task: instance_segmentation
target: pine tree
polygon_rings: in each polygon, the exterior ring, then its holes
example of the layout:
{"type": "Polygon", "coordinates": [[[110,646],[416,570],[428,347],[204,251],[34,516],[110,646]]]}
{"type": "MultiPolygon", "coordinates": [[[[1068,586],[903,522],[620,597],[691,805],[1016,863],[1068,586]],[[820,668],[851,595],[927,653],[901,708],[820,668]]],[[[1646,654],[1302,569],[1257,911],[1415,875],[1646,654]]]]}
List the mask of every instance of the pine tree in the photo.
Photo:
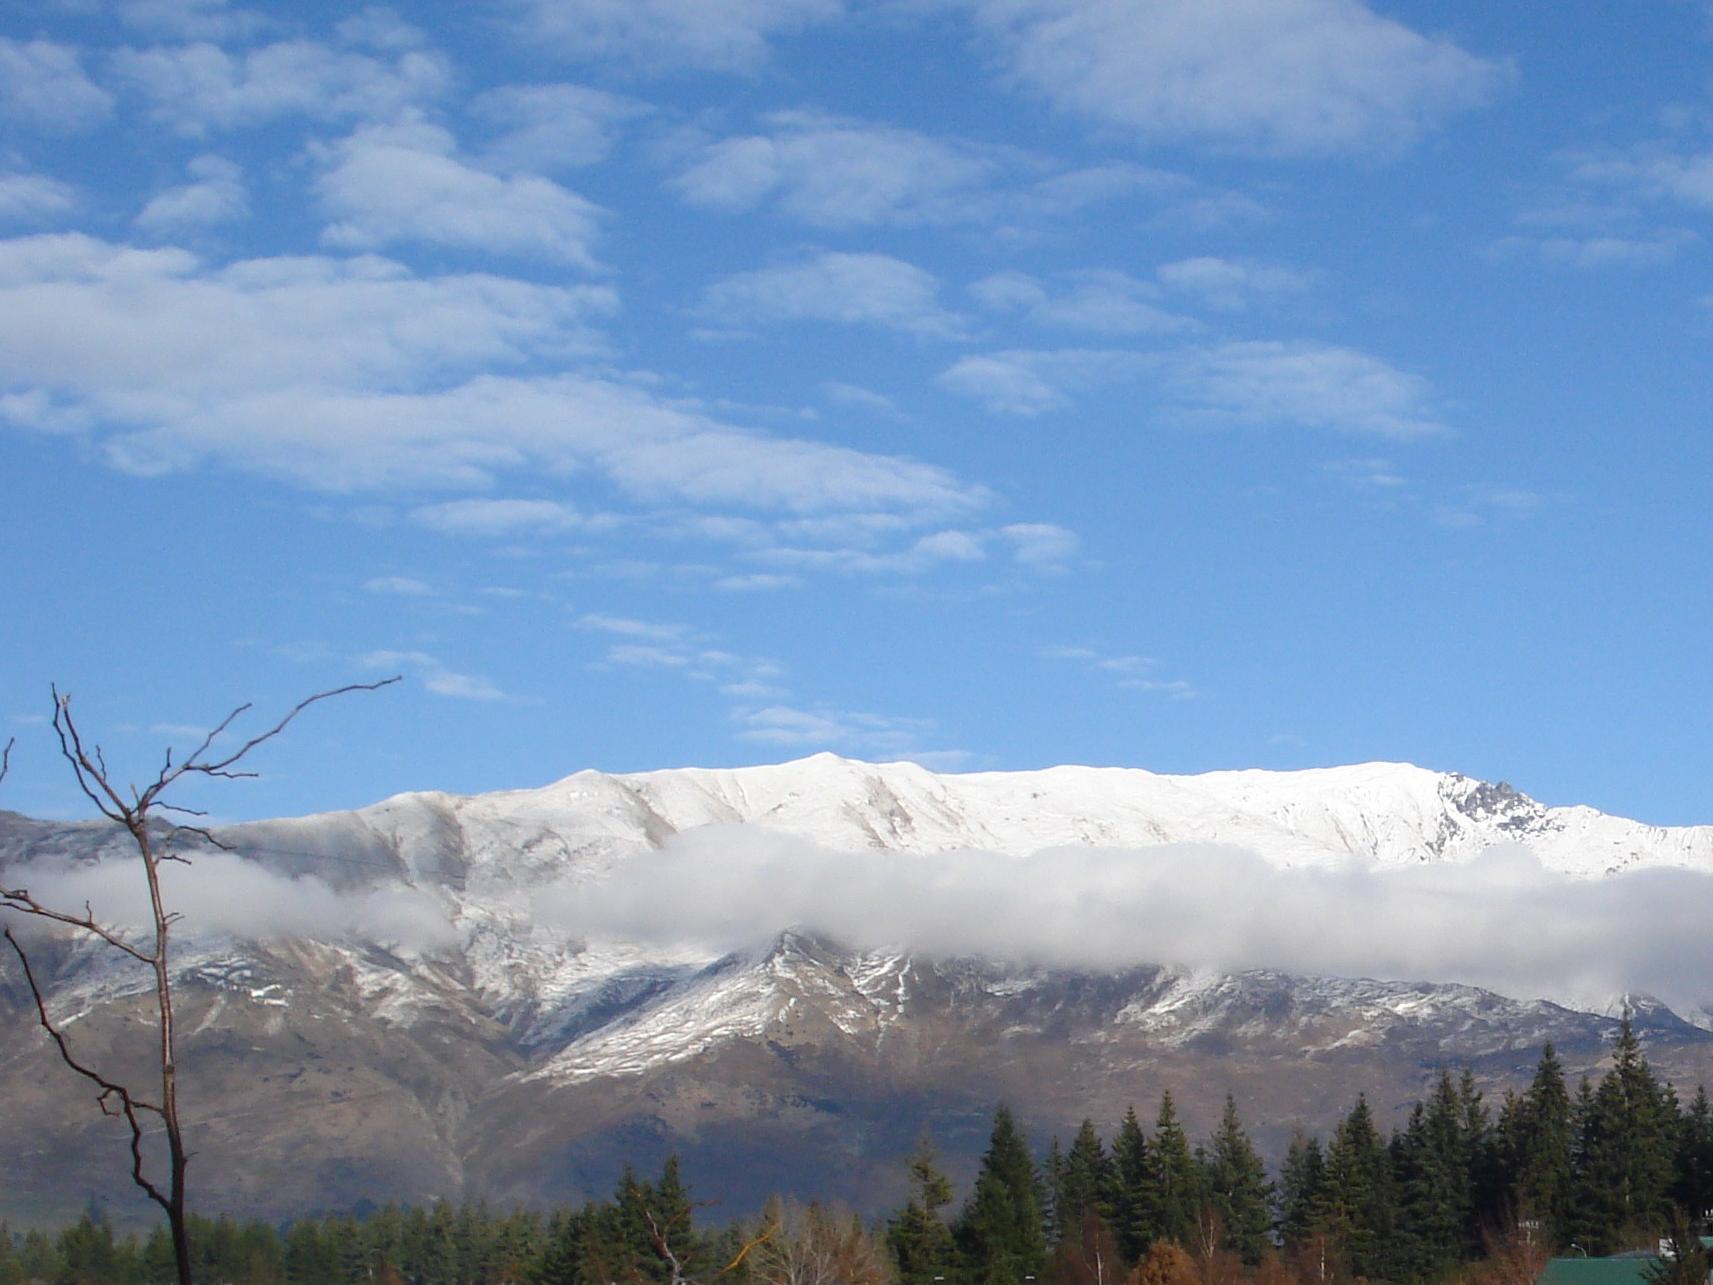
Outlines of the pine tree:
{"type": "Polygon", "coordinates": [[[1397,1227],[1390,1244],[1389,1277],[1411,1281],[1438,1279],[1453,1273],[1464,1257],[1464,1230],[1469,1221],[1470,1177],[1462,1105],[1447,1073],[1443,1073],[1427,1106],[1417,1103],[1406,1127],[1391,1145],[1397,1205],[1397,1227]]]}
{"type": "Polygon", "coordinates": [[[1548,1244],[1562,1244],[1569,1232],[1569,1210],[1574,1175],[1575,1139],[1572,1105],[1554,1045],[1545,1045],[1532,1082],[1523,1096],[1509,1101],[1499,1132],[1499,1147],[1508,1214],[1519,1221],[1539,1221],[1548,1244]]]}
{"type": "Polygon", "coordinates": [[[1234,1097],[1228,1094],[1220,1125],[1214,1136],[1204,1171],[1207,1194],[1225,1227],[1225,1246],[1251,1267],[1259,1262],[1271,1228],[1270,1200],[1273,1187],[1267,1178],[1265,1166],[1242,1125],[1234,1097]]]}
{"type": "Polygon", "coordinates": [[[1113,1211],[1111,1199],[1115,1182],[1113,1165],[1091,1120],[1084,1119],[1064,1160],[1059,1196],[1060,1202],[1055,1210],[1059,1240],[1082,1237],[1085,1214],[1093,1214],[1110,1226],[1113,1211]]]}
{"type": "Polygon", "coordinates": [[[1466,1193],[1463,1203],[1462,1256],[1471,1261],[1482,1253],[1485,1231],[1503,1223],[1505,1212],[1496,1138],[1492,1119],[1471,1071],[1466,1067],[1459,1078],[1457,1095],[1461,1119],[1459,1128],[1461,1161],[1465,1173],[1466,1193]]]}
{"type": "Polygon", "coordinates": [[[1674,1095],[1657,1081],[1643,1055],[1627,1012],[1618,1031],[1614,1064],[1583,1107],[1576,1203],[1579,1241],[1590,1254],[1602,1254],[1651,1240],[1662,1226],[1668,1206],[1678,1122],[1674,1095]]]}
{"type": "Polygon", "coordinates": [[[911,1193],[903,1210],[888,1223],[886,1239],[896,1265],[899,1285],[932,1285],[933,1281],[953,1275],[957,1259],[956,1247],[942,1212],[952,1202],[951,1184],[939,1167],[931,1138],[925,1134],[907,1163],[911,1193]]]}
{"type": "Polygon", "coordinates": [[[1065,1160],[1058,1136],[1053,1135],[1042,1168],[1042,1209],[1044,1230],[1049,1247],[1055,1246],[1066,1232],[1063,1214],[1065,1203],[1065,1160]]]}
{"type": "Polygon", "coordinates": [[[1674,1169],[1673,1199],[1694,1219],[1713,1220],[1713,1109],[1710,1105],[1706,1087],[1702,1084],[1681,1120],[1674,1169]]]}
{"type": "Polygon", "coordinates": [[[1008,1108],[1002,1103],[996,1111],[993,1129],[970,1200],[961,1213],[954,1232],[968,1279],[976,1285],[1011,1285],[1028,1275],[1041,1275],[1047,1257],[1041,1207],[1042,1191],[1025,1138],[1008,1108]]]}
{"type": "Polygon", "coordinates": [[[1326,1158],[1327,1232],[1344,1248],[1354,1272],[1371,1277],[1380,1275],[1391,1231],[1392,1189],[1390,1155],[1376,1128],[1365,1096],[1359,1096],[1356,1106],[1339,1125],[1326,1158]]]}
{"type": "Polygon", "coordinates": [[[1133,1265],[1141,1261],[1150,1244],[1149,1217],[1154,1200],[1150,1183],[1151,1157],[1145,1136],[1133,1106],[1128,1108],[1115,1139],[1113,1151],[1114,1187],[1113,1198],[1113,1229],[1124,1261],[1133,1265]]]}
{"type": "Polygon", "coordinates": [[[1171,1093],[1167,1090],[1162,1096],[1155,1132],[1149,1147],[1149,1171],[1150,1205],[1147,1217],[1150,1239],[1169,1239],[1183,1246],[1190,1243],[1202,1199],[1201,1176],[1190,1149],[1187,1137],[1177,1117],[1171,1093]]]}
{"type": "Polygon", "coordinates": [[[1306,1137],[1300,1130],[1293,1135],[1280,1171],[1279,1204],[1279,1228],[1286,1247],[1303,1245],[1316,1233],[1326,1230],[1330,1213],[1325,1160],[1318,1138],[1306,1137]]]}

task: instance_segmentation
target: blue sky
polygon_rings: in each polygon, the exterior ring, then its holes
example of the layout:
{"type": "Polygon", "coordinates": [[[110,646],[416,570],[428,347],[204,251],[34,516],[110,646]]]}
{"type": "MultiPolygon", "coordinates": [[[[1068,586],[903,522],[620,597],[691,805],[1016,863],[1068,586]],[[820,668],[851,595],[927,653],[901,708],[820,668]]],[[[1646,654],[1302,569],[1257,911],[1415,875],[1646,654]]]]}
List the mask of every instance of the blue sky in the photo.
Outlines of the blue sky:
{"type": "Polygon", "coordinates": [[[1713,203],[1713,9],[1683,0],[1569,8],[1312,0],[506,0],[387,8],[200,0],[14,0],[0,17],[0,473],[6,519],[0,713],[19,742],[5,804],[48,816],[82,811],[42,726],[53,681],[130,776],[244,699],[270,714],[311,690],[401,671],[401,688],[318,709],[262,760],[263,780],[189,798],[231,817],[353,806],[402,789],[531,786],[573,771],[769,761],[822,750],[964,770],[1094,761],[1176,771],[1397,759],[1511,781],[1538,797],[1673,823],[1713,821],[1706,353],[1713,320],[1706,226],[1713,203]]]}

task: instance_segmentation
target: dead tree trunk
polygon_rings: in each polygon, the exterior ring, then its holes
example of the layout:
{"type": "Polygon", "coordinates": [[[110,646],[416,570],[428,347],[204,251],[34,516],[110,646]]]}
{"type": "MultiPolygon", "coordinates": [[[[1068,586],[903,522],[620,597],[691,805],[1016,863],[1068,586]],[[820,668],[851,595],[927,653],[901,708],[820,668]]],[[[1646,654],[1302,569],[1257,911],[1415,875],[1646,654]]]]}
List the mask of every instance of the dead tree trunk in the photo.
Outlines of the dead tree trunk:
{"type": "MultiPolygon", "coordinates": [[[[104,1114],[124,1118],[130,1130],[131,1181],[166,1214],[180,1285],[193,1285],[187,1228],[186,1175],[190,1155],[185,1146],[179,1108],[173,986],[170,965],[171,931],[179,916],[166,908],[159,871],[164,862],[190,863],[174,846],[188,834],[216,847],[226,847],[205,828],[192,824],[158,827],[153,824],[156,812],[203,815],[163,800],[164,792],[188,775],[234,780],[257,775],[238,766],[252,750],[279,735],[308,706],[333,696],[387,686],[399,679],[350,685],[314,694],[298,703],[271,727],[241,744],[235,751],[217,756],[212,746],[250,706],[239,706],[209,732],[191,754],[176,764],[169,748],[162,768],[144,789],[116,787],[99,745],[86,745],[72,716],[70,697],[55,690],[52,725],[78,785],[102,815],[125,829],[143,865],[152,923],[152,945],[139,945],[114,928],[100,924],[87,903],[82,916],[42,904],[25,889],[0,889],[0,907],[90,934],[153,971],[158,1042],[159,1100],[145,1098],[79,1061],[49,1011],[26,951],[8,926],[0,931],[16,955],[35,1006],[38,1023],[54,1043],[64,1065],[97,1087],[97,1102],[104,1114]],[[165,1136],[168,1165],[164,1186],[147,1174],[143,1146],[145,1117],[157,1118],[165,1136]]],[[[0,780],[4,779],[12,746],[10,741],[0,755],[0,780]]]]}

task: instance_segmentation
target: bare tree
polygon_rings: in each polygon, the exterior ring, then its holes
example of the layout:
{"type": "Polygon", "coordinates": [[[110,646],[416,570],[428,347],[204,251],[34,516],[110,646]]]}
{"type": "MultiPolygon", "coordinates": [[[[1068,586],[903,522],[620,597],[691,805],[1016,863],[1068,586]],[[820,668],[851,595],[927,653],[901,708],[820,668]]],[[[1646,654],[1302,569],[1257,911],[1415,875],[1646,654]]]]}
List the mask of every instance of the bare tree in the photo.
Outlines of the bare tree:
{"type": "MultiPolygon", "coordinates": [[[[202,825],[161,823],[160,812],[200,817],[205,813],[165,801],[165,792],[188,776],[232,780],[256,776],[239,766],[253,750],[281,734],[300,713],[317,702],[350,692],[374,690],[398,681],[396,677],[373,683],[353,684],[313,694],[298,703],[274,724],[228,753],[213,748],[251,705],[234,708],[185,759],[175,762],[170,748],[153,780],[141,789],[116,785],[99,744],[86,744],[73,717],[70,697],[53,688],[53,728],[78,786],[103,817],[124,828],[141,861],[148,891],[153,943],[133,941],[122,929],[101,924],[87,902],[81,914],[48,906],[23,889],[0,888],[0,907],[91,935],[153,972],[158,1045],[159,1099],[144,1096],[79,1060],[52,1016],[25,949],[8,926],[0,931],[16,955],[35,1006],[38,1023],[54,1044],[64,1065],[94,1085],[101,1113],[124,1119],[130,1131],[131,1181],[167,1215],[180,1285],[192,1285],[184,1180],[190,1154],[185,1148],[179,1111],[176,1044],[169,951],[172,928],[180,917],[166,908],[159,873],[163,862],[190,862],[177,848],[186,835],[218,848],[226,847],[202,825]],[[146,1172],[144,1119],[157,1118],[166,1138],[168,1170],[164,1183],[146,1172]]],[[[10,741],[0,759],[0,780],[9,766],[10,741]]]]}
{"type": "Polygon", "coordinates": [[[749,1278],[763,1285],[884,1285],[893,1278],[885,1251],[853,1215],[839,1213],[815,1204],[806,1205],[776,1197],[770,1201],[763,1216],[762,1232],[751,1242],[755,1251],[749,1255],[749,1278]]]}

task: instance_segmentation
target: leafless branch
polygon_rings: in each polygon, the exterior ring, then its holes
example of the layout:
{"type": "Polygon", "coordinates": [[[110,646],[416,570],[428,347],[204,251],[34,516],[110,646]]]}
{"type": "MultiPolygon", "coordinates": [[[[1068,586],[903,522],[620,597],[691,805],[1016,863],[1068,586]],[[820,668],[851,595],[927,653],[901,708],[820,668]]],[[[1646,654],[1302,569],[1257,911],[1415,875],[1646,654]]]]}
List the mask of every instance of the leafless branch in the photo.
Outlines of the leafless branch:
{"type": "Polygon", "coordinates": [[[0,749],[0,781],[4,780],[9,770],[10,755],[15,742],[15,738],[9,738],[4,747],[0,749]]]}
{"type": "Polygon", "coordinates": [[[142,1147],[143,1132],[137,1112],[148,1112],[165,1118],[160,1106],[135,1097],[126,1087],[108,1079],[78,1061],[61,1032],[48,1015],[44,997],[24,949],[8,927],[0,931],[17,956],[37,1012],[38,1023],[56,1045],[61,1059],[66,1066],[99,1087],[97,1102],[103,1114],[124,1117],[131,1132],[132,1180],[152,1200],[170,1214],[173,1208],[169,1197],[144,1175],[142,1147]]]}
{"type": "Polygon", "coordinates": [[[85,916],[79,917],[54,910],[40,903],[25,889],[0,889],[0,908],[9,909],[52,921],[89,932],[119,950],[146,965],[154,964],[153,956],[128,942],[116,933],[100,925],[95,919],[89,904],[85,905],[85,916]]]}
{"type": "MultiPolygon", "coordinates": [[[[191,1285],[192,1273],[185,1204],[185,1170],[192,1153],[184,1147],[178,1104],[173,987],[169,956],[170,934],[180,915],[165,908],[159,866],[165,861],[190,862],[167,847],[180,835],[193,834],[217,848],[227,849],[207,828],[191,824],[155,830],[151,815],[156,808],[194,817],[207,815],[197,809],[164,802],[162,793],[188,774],[229,780],[257,774],[236,768],[248,753],[280,734],[307,707],[340,694],[378,689],[400,681],[396,676],[375,682],[352,684],[320,692],[301,700],[274,724],[222,757],[207,757],[215,743],[250,706],[238,706],[207,733],[191,754],[177,761],[169,747],[153,780],[140,790],[133,783],[123,794],[114,781],[99,744],[86,744],[72,714],[71,698],[53,687],[53,729],[79,788],[103,817],[126,828],[140,858],[149,897],[155,948],[146,952],[98,923],[88,902],[82,917],[45,906],[24,889],[0,890],[0,907],[85,931],[147,966],[154,972],[161,1087],[159,1106],[142,1101],[76,1060],[61,1032],[53,1025],[25,952],[9,929],[4,930],[24,969],[42,1027],[52,1037],[65,1064],[100,1087],[99,1104],[104,1113],[124,1117],[132,1130],[132,1180],[168,1214],[180,1285],[191,1285]],[[145,1176],[139,1110],[159,1116],[166,1138],[170,1183],[165,1193],[145,1176]]],[[[0,755],[0,780],[9,766],[10,740],[0,755]]],[[[676,1260],[661,1240],[676,1283],[680,1280],[676,1260]]]]}
{"type": "Polygon", "coordinates": [[[659,1225],[652,1210],[644,1210],[644,1216],[648,1224],[651,1240],[657,1252],[668,1266],[670,1274],[670,1285],[686,1285],[680,1261],[672,1249],[666,1233],[659,1225]]]}
{"type": "Polygon", "coordinates": [[[188,772],[217,777],[253,776],[253,773],[229,771],[233,766],[242,760],[255,748],[279,735],[301,713],[310,706],[333,697],[359,691],[374,691],[399,682],[402,676],[395,675],[375,682],[351,684],[319,692],[301,700],[271,727],[247,740],[235,751],[221,759],[205,761],[201,759],[216,739],[241,715],[252,707],[248,704],[237,707],[209,732],[195,751],[174,768],[163,773],[148,793],[153,795],[188,772]]]}

